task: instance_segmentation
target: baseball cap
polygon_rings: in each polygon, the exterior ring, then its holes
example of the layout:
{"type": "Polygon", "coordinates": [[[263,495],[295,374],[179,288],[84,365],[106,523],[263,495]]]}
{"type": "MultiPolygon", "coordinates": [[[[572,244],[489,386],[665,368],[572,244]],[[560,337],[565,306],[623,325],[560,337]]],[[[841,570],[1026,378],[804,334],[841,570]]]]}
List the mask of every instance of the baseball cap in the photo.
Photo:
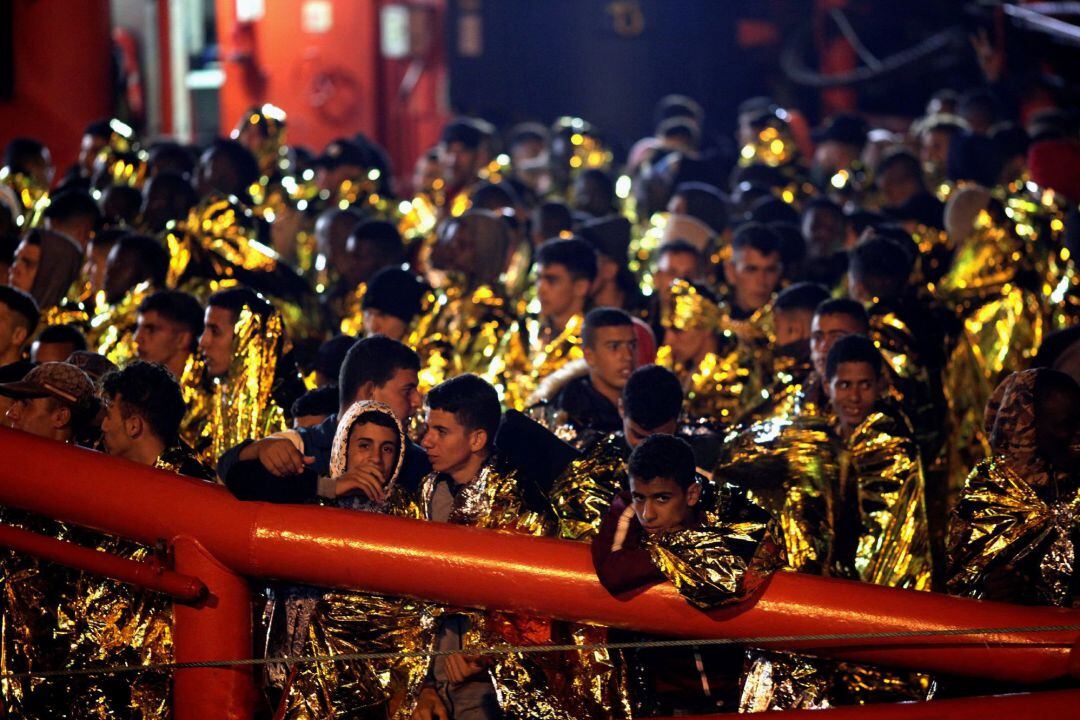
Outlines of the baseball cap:
{"type": "Polygon", "coordinates": [[[84,371],[73,365],[65,362],[46,362],[35,367],[27,373],[21,381],[0,383],[0,395],[16,398],[33,398],[54,397],[75,409],[90,413],[95,410],[96,398],[93,383],[84,371]]]}

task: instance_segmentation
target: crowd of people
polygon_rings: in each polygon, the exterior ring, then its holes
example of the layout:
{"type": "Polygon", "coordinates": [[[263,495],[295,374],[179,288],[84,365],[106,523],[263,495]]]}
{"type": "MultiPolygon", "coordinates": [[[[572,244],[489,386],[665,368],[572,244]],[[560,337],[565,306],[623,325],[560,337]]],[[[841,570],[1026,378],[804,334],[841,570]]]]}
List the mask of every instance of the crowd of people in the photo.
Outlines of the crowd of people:
{"type": "MultiPolygon", "coordinates": [[[[1080,280],[1075,267],[1080,117],[1074,108],[1047,108],[1022,118],[990,88],[937,92],[905,134],[874,126],[858,114],[837,114],[811,133],[798,110],[758,97],[738,106],[738,156],[728,162],[707,143],[702,109],[687,96],[667,96],[655,107],[656,129],[618,165],[599,131],[580,117],[497,130],[479,118],[455,118],[408,178],[394,177],[384,151],[365,136],[339,138],[317,155],[287,144],[285,114],[270,104],[250,110],[227,138],[196,149],[167,139],[146,144],[115,118],[86,126],[78,163],[56,179],[48,148],[26,137],[6,143],[0,186],[0,408],[14,429],[224,486],[240,500],[310,504],[591,543],[597,578],[615,596],[669,580],[692,607],[714,608],[750,598],[773,572],[797,572],[1006,602],[1071,607],[1080,602],[1074,553],[1080,527],[1080,280]]],[[[627,718],[723,711],[809,708],[987,692],[971,682],[756,648],[600,649],[586,653],[484,654],[491,645],[644,641],[643,634],[354,591],[265,582],[252,620],[266,658],[389,652],[380,660],[268,664],[259,671],[266,718],[627,718]],[[466,651],[433,658],[392,654],[431,649],[466,651]]],[[[3,557],[3,668],[16,672],[170,660],[171,605],[155,594],[8,552],[3,557]]],[[[10,717],[162,718],[169,716],[168,673],[9,679],[1,685],[10,717]]],[[[139,560],[158,550],[4,507],[3,521],[139,560]]]]}

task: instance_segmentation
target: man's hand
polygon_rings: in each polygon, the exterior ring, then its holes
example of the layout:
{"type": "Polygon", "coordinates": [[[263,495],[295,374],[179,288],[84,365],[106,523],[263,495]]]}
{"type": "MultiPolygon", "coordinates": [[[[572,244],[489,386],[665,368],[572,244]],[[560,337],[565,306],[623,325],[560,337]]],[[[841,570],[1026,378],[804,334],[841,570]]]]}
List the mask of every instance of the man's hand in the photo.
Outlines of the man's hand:
{"type": "Polygon", "coordinates": [[[351,468],[344,474],[335,480],[335,496],[338,497],[358,491],[363,493],[369,500],[380,503],[386,500],[386,492],[384,488],[384,479],[382,471],[375,462],[370,460],[360,463],[356,468],[351,468]]]}
{"type": "Polygon", "coordinates": [[[426,687],[420,691],[416,707],[411,715],[412,720],[450,720],[450,716],[446,707],[434,689],[430,687],[426,687]]]}
{"type": "Polygon", "coordinates": [[[282,438],[265,438],[255,444],[257,458],[263,466],[275,476],[282,477],[289,475],[297,475],[303,472],[306,466],[314,463],[314,458],[304,456],[289,439],[282,438]]]}
{"type": "Polygon", "coordinates": [[[490,664],[490,660],[483,656],[461,654],[459,653],[446,656],[446,672],[449,680],[455,684],[460,684],[485,671],[490,664]]]}

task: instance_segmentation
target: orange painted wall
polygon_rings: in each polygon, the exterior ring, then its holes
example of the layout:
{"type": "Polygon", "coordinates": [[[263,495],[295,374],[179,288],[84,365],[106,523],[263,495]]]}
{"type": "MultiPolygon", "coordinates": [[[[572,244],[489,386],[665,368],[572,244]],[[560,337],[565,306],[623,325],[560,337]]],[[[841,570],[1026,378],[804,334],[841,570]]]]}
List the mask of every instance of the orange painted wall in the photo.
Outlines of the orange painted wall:
{"type": "Polygon", "coordinates": [[[398,181],[407,181],[416,157],[437,140],[439,130],[448,113],[443,106],[446,66],[442,37],[443,1],[426,2],[435,19],[434,43],[420,65],[424,69],[407,100],[398,92],[411,61],[382,59],[379,48],[379,8],[389,0],[331,0],[333,24],[327,33],[304,32],[301,17],[306,0],[276,0],[265,2],[265,16],[254,23],[236,23],[236,0],[216,0],[220,52],[226,80],[220,95],[220,119],[222,131],[227,132],[248,107],[269,101],[283,108],[288,116],[288,142],[318,151],[334,138],[362,132],[387,147],[398,181]]]}
{"type": "Polygon", "coordinates": [[[33,137],[45,143],[51,150],[59,177],[69,165],[76,161],[83,128],[90,122],[107,115],[110,108],[110,28],[108,0],[3,0],[13,3],[15,81],[13,99],[0,102],[0,145],[17,136],[33,137]]]}

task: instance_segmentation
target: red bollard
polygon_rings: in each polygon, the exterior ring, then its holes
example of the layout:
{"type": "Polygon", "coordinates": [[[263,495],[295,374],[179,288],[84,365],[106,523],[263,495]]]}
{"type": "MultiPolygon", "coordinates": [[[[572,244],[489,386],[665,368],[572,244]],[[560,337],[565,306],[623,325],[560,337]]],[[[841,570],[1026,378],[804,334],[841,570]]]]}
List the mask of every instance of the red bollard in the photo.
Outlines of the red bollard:
{"type": "MultiPolygon", "coordinates": [[[[215,559],[197,540],[179,535],[172,543],[177,571],[199,577],[209,589],[209,596],[195,607],[174,603],[174,656],[177,663],[246,659],[252,655],[251,596],[246,582],[215,559]]],[[[240,666],[181,669],[175,670],[173,716],[177,720],[251,720],[254,712],[255,690],[253,669],[249,664],[240,666]]]]}

